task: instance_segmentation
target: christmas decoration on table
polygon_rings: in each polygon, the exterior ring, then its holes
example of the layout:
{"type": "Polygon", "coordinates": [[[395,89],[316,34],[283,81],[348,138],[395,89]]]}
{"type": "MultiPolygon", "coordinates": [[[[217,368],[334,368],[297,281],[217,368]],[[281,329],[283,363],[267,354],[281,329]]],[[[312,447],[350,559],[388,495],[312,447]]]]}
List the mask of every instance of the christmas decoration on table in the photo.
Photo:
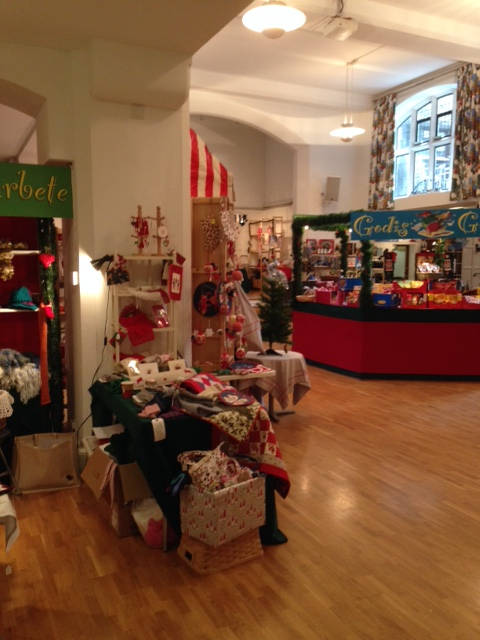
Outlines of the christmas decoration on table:
{"type": "Polygon", "coordinates": [[[259,316],[261,324],[262,340],[269,342],[269,349],[265,352],[270,355],[282,355],[273,349],[273,343],[275,342],[284,344],[285,351],[290,338],[291,330],[291,316],[290,297],[283,281],[279,278],[264,277],[261,299],[259,306],[259,316]]]}
{"type": "Polygon", "coordinates": [[[111,285],[124,283],[129,281],[129,274],[126,266],[127,262],[121,254],[117,254],[114,261],[110,263],[107,269],[106,276],[107,274],[107,285],[111,285]]]}

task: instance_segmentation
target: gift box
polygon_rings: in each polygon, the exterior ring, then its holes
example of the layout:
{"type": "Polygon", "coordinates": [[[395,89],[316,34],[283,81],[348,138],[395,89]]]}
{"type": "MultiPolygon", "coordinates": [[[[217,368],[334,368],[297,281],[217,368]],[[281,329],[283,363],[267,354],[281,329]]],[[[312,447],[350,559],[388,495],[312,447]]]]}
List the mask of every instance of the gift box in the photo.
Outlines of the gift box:
{"type": "Polygon", "coordinates": [[[230,486],[215,492],[201,491],[193,485],[188,486],[180,493],[180,510],[182,534],[198,540],[208,545],[216,547],[224,544],[264,524],[265,520],[265,482],[264,477],[260,476],[235,485],[230,486]]]}

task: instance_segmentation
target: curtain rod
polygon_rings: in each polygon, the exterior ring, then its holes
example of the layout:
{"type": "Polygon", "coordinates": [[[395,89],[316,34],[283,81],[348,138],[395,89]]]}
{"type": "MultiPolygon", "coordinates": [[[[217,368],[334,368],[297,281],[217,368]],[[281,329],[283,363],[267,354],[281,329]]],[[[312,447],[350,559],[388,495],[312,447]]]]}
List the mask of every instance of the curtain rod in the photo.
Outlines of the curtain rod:
{"type": "Polygon", "coordinates": [[[392,93],[399,93],[426,83],[431,80],[441,77],[453,71],[456,71],[464,62],[457,62],[414,79],[406,82],[374,96],[373,95],[373,100],[377,100],[386,96],[392,93]]]}

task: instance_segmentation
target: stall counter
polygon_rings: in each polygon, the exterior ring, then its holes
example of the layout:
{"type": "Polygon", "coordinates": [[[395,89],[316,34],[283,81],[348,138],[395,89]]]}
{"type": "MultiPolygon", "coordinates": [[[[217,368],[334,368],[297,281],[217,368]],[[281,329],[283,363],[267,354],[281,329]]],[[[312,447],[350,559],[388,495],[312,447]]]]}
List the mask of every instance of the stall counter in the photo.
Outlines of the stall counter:
{"type": "Polygon", "coordinates": [[[303,353],[308,363],[362,378],[480,379],[480,310],[376,309],[365,311],[355,308],[333,306],[307,302],[301,303],[296,302],[293,311],[293,350],[303,353]]]}

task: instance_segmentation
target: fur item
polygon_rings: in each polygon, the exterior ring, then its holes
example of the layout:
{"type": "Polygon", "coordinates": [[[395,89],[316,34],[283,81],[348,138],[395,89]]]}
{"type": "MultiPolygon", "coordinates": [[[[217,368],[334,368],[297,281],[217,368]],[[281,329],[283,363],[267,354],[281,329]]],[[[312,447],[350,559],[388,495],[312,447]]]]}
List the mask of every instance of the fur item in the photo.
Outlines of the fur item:
{"type": "Polygon", "coordinates": [[[39,394],[41,386],[40,372],[36,364],[19,352],[11,349],[2,349],[0,352],[0,388],[5,390],[14,389],[18,392],[21,402],[25,404],[31,399],[39,394]]]}

